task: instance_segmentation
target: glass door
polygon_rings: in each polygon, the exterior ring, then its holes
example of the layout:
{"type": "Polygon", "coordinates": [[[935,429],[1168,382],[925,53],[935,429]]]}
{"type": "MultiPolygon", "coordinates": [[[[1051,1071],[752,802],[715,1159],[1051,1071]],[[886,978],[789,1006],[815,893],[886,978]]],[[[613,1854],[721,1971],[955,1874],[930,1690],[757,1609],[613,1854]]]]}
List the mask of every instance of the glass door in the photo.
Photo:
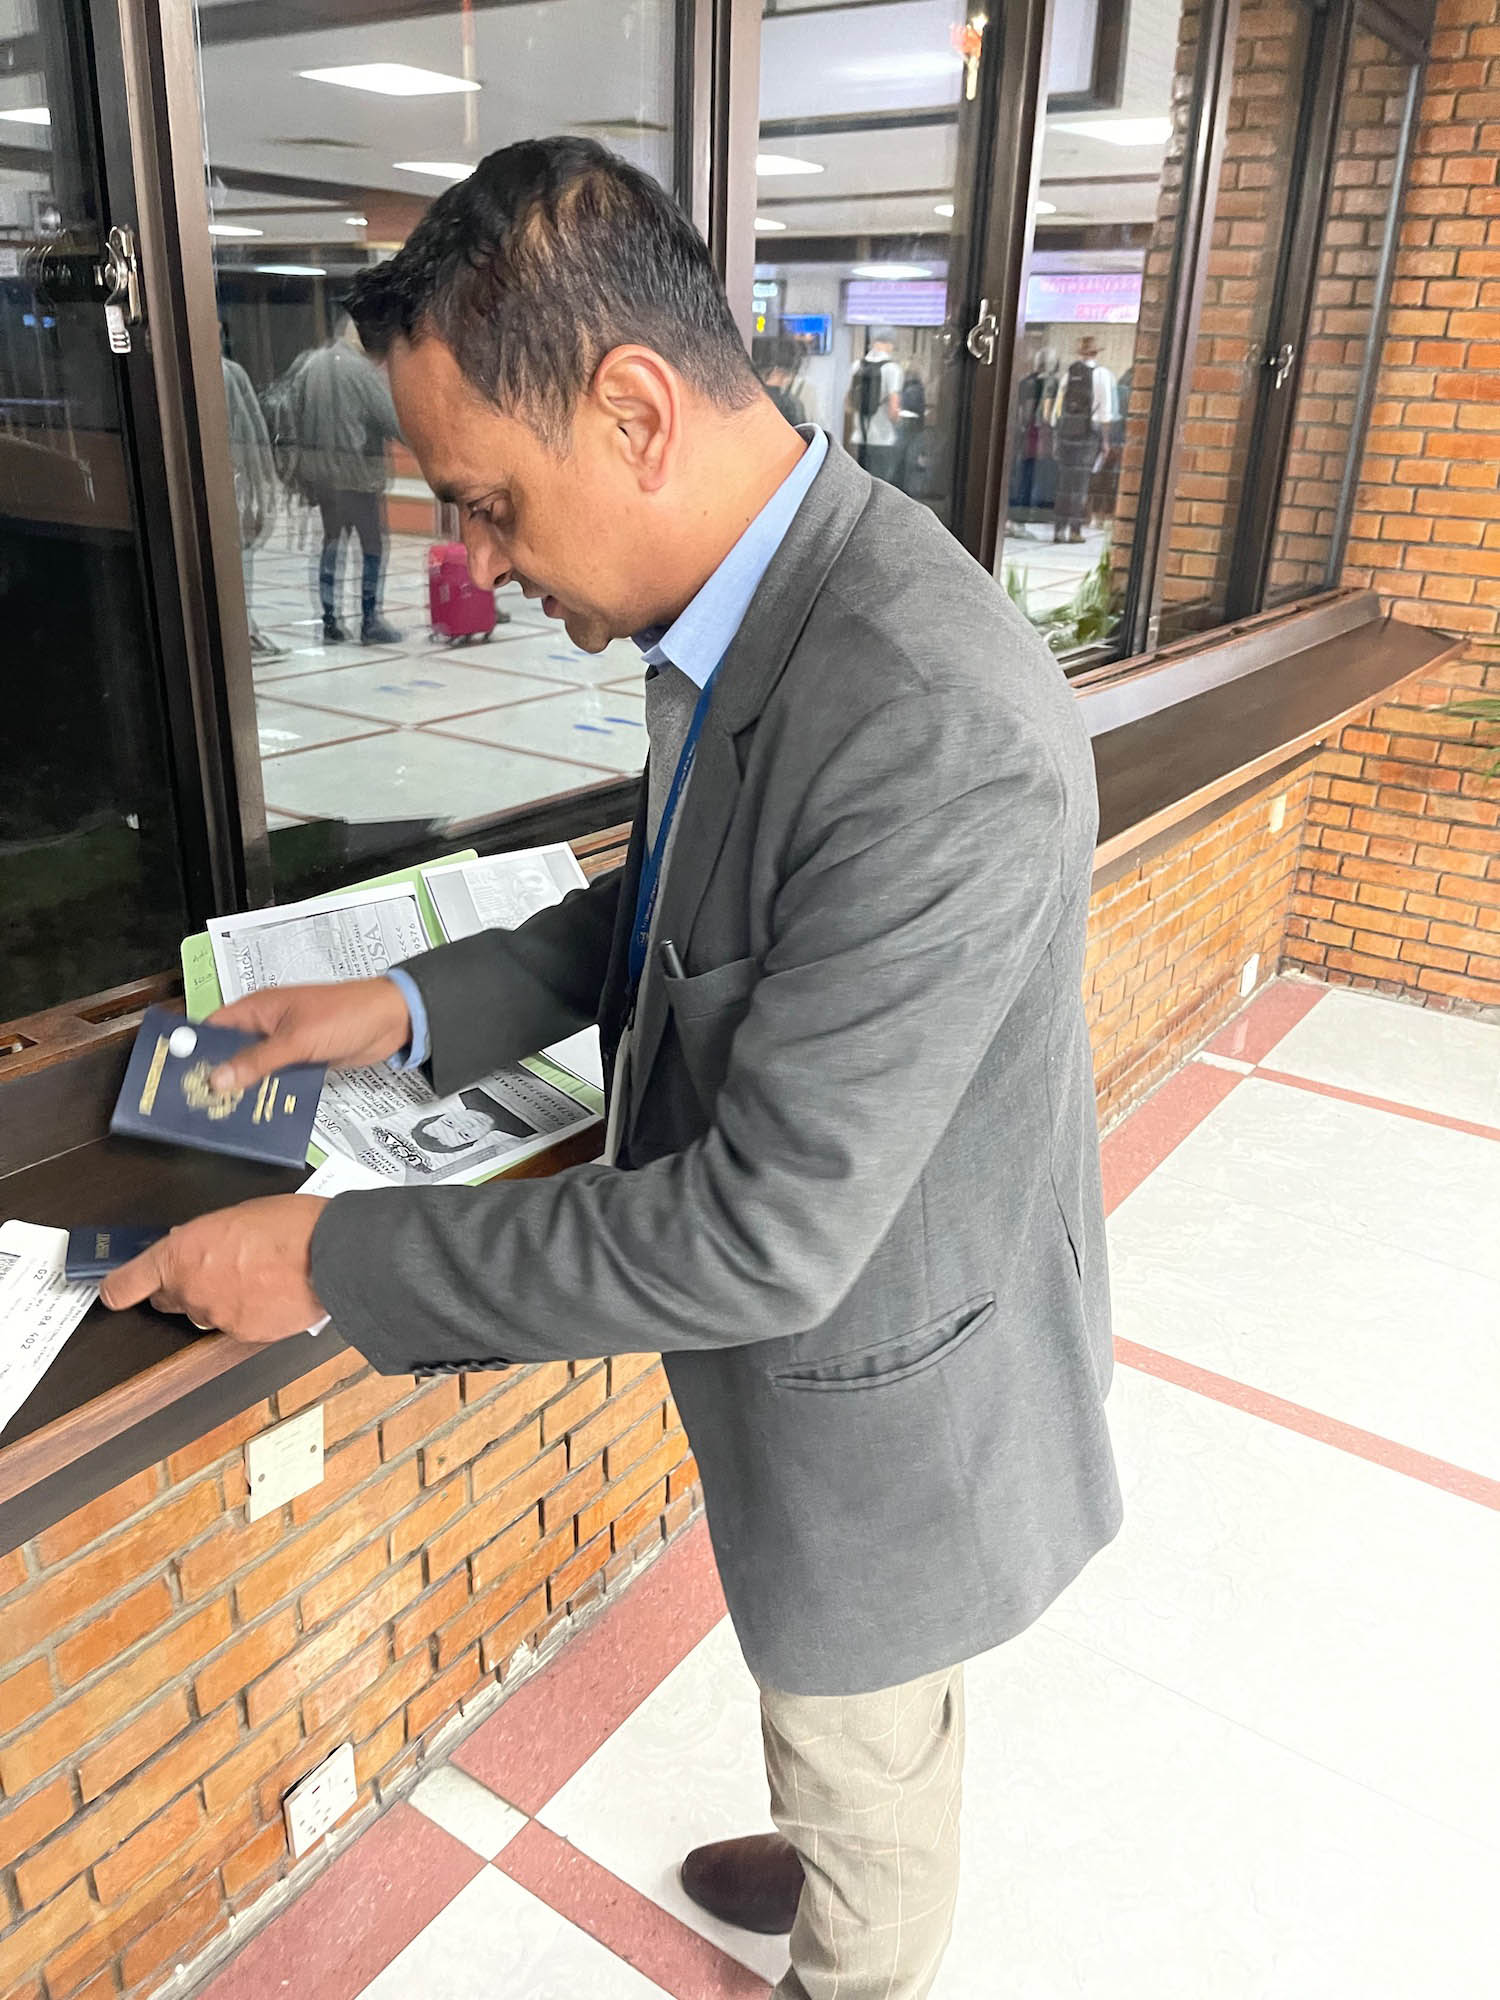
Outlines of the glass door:
{"type": "Polygon", "coordinates": [[[78,0],[6,0],[9,65],[0,72],[0,752],[0,1019],[10,1019],[171,965],[188,913],[162,660],[164,643],[153,612],[136,433],[155,428],[142,352],[139,283],[124,174],[106,172],[94,69],[97,29],[78,0]]]}
{"type": "Polygon", "coordinates": [[[981,393],[999,360],[999,284],[986,263],[990,189],[994,180],[1001,51],[992,45],[1005,26],[968,0],[767,0],[762,21],[756,185],[753,361],[774,400],[793,421],[812,421],[829,430],[871,473],[911,494],[978,554],[985,530],[976,525],[972,488],[984,485],[990,442],[981,393]]]}

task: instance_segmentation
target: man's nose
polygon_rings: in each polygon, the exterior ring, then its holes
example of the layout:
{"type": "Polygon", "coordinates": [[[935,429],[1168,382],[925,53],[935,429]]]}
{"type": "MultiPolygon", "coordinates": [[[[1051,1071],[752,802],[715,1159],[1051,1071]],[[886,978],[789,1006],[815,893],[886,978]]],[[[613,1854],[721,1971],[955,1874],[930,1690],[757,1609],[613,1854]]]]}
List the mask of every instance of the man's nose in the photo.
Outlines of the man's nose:
{"type": "Polygon", "coordinates": [[[491,551],[473,548],[468,551],[468,563],[471,580],[478,589],[498,590],[510,581],[510,566],[501,560],[491,551]]]}

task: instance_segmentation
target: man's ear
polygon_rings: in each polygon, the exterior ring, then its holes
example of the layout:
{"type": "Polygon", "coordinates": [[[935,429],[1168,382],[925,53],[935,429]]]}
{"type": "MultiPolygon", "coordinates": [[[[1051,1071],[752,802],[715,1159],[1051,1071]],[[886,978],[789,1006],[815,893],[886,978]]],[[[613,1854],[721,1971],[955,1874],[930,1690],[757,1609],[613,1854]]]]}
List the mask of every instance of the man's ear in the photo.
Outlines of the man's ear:
{"type": "Polygon", "coordinates": [[[681,440],[681,386],[674,370],[652,349],[639,345],[614,348],[601,360],[586,396],[594,414],[615,433],[611,441],[643,492],[657,492],[666,481],[681,440]]]}

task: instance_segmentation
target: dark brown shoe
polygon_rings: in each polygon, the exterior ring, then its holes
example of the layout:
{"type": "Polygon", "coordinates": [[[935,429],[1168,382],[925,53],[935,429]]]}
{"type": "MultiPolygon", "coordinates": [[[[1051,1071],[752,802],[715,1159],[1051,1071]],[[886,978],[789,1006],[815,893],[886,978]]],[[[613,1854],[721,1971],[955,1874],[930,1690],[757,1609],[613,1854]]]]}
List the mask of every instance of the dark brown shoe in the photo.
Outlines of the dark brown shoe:
{"type": "Polygon", "coordinates": [[[680,1869],[681,1884],[692,1901],[712,1915],[733,1926],[765,1935],[783,1935],[791,1933],[803,1885],[803,1866],[794,1848],[777,1833],[728,1840],[701,1847],[688,1854],[680,1869]]]}

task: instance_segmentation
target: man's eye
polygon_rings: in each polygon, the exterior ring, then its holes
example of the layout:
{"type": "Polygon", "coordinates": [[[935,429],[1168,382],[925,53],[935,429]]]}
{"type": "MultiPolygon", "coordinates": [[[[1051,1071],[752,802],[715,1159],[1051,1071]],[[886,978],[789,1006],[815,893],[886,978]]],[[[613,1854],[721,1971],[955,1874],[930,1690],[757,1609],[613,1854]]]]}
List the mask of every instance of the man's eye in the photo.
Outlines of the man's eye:
{"type": "Polygon", "coordinates": [[[466,503],[466,514],[471,521],[482,521],[493,527],[500,526],[500,516],[503,511],[503,503],[493,498],[486,498],[466,503]]]}

